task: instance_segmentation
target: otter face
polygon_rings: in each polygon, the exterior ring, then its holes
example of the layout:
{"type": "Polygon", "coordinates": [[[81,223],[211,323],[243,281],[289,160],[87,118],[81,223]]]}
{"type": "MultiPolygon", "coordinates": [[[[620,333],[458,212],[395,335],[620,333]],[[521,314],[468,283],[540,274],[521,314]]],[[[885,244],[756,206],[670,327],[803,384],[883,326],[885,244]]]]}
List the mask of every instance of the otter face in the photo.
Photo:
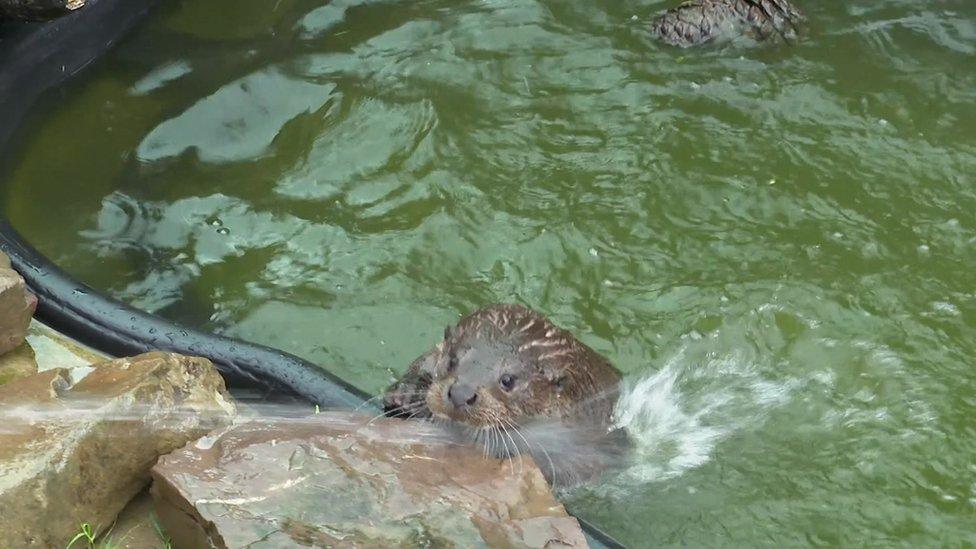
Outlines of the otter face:
{"type": "Polygon", "coordinates": [[[503,420],[518,423],[523,419],[552,409],[548,395],[555,394],[556,384],[546,378],[536,364],[519,351],[516,343],[500,339],[486,339],[476,335],[452,334],[450,328],[445,335],[444,351],[437,364],[426,398],[427,406],[434,416],[478,427],[496,424],[503,420]]]}
{"type": "Polygon", "coordinates": [[[426,417],[433,416],[477,428],[496,427],[507,424],[523,425],[535,418],[567,418],[604,424],[610,421],[620,375],[610,363],[538,313],[518,305],[493,305],[470,314],[446,330],[443,341],[413,362],[406,373],[385,392],[382,404],[387,415],[407,417],[426,417]]]}

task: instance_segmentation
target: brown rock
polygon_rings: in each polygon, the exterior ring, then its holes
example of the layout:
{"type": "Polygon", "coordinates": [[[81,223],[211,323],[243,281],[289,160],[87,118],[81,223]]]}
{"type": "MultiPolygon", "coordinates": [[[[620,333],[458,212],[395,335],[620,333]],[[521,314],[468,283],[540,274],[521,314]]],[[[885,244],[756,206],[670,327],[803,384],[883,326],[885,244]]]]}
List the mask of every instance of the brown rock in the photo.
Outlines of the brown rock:
{"type": "MultiPolygon", "coordinates": [[[[26,406],[37,405],[38,410],[50,410],[50,404],[66,392],[71,385],[70,371],[62,368],[55,368],[28,376],[0,387],[0,410],[10,413],[12,406],[26,406]]],[[[5,425],[9,431],[17,427],[27,427],[18,423],[5,425]]],[[[2,459],[5,445],[0,445],[0,459],[2,459]]]]}
{"type": "Polygon", "coordinates": [[[152,492],[158,515],[176,547],[424,547],[586,547],[586,542],[579,525],[554,497],[540,471],[531,460],[511,463],[487,459],[469,446],[458,444],[429,424],[385,419],[368,422],[369,417],[329,412],[298,421],[254,421],[237,425],[203,439],[161,459],[153,469],[152,492]]]}
{"type": "Polygon", "coordinates": [[[4,355],[0,356],[0,387],[8,382],[21,378],[30,376],[37,373],[38,367],[33,350],[30,345],[25,342],[12,351],[4,355]]]}
{"type": "Polygon", "coordinates": [[[149,482],[148,471],[159,455],[166,454],[228,421],[234,409],[225,392],[222,379],[208,360],[165,353],[151,353],[98,364],[90,374],[68,390],[68,372],[59,368],[0,386],[0,411],[5,417],[0,429],[0,528],[5,546],[63,547],[84,521],[91,524],[97,532],[109,527],[123,506],[149,482]]]}
{"type": "Polygon", "coordinates": [[[24,280],[19,274],[8,267],[2,266],[5,264],[9,265],[9,259],[3,256],[0,266],[0,354],[3,354],[21,345],[24,341],[31,318],[36,308],[37,300],[35,296],[28,291],[24,280]]]}
{"type": "Polygon", "coordinates": [[[159,524],[153,509],[153,503],[148,490],[144,490],[129,502],[119,515],[113,527],[99,539],[98,547],[121,549],[163,549],[167,547],[168,537],[159,524]]]}

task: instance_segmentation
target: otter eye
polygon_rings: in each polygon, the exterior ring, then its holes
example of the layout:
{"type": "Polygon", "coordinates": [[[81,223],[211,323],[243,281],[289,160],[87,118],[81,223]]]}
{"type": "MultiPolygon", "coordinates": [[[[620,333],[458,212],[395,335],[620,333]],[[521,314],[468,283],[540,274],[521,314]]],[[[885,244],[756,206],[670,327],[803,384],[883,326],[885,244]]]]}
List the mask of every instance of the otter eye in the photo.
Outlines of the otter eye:
{"type": "Polygon", "coordinates": [[[458,364],[458,360],[457,356],[452,353],[449,357],[449,359],[447,368],[449,372],[453,371],[457,368],[458,364]]]}
{"type": "Polygon", "coordinates": [[[499,378],[499,383],[503,390],[510,391],[514,387],[516,379],[515,377],[509,374],[504,374],[499,378]]]}

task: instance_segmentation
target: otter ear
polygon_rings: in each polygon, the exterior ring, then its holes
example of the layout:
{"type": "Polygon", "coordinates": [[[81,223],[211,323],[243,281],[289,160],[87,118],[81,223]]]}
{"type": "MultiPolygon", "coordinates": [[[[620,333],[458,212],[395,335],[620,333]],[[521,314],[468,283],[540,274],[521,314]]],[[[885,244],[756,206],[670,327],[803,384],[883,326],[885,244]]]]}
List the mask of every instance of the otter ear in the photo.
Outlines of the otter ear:
{"type": "Polygon", "coordinates": [[[568,375],[565,369],[560,368],[544,367],[542,370],[543,377],[550,383],[558,387],[562,387],[567,380],[568,375]]]}
{"type": "Polygon", "coordinates": [[[568,375],[561,375],[552,380],[552,384],[556,387],[557,391],[562,391],[568,381],[568,375]]]}

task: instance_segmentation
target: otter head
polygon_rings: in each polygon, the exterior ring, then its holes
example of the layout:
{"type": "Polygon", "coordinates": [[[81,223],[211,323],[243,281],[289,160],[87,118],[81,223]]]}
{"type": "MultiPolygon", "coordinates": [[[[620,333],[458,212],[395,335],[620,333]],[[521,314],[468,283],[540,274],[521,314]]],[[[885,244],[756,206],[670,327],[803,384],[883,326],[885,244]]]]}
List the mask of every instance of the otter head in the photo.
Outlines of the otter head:
{"type": "Polygon", "coordinates": [[[619,374],[606,360],[537,313],[517,305],[496,305],[478,311],[462,319],[456,326],[447,328],[431,368],[431,381],[426,394],[426,404],[432,415],[478,428],[506,422],[520,424],[537,417],[556,418],[574,415],[584,408],[591,418],[595,411],[600,422],[609,420],[612,403],[603,410],[594,410],[588,397],[613,391],[611,401],[615,399],[619,374]]]}

